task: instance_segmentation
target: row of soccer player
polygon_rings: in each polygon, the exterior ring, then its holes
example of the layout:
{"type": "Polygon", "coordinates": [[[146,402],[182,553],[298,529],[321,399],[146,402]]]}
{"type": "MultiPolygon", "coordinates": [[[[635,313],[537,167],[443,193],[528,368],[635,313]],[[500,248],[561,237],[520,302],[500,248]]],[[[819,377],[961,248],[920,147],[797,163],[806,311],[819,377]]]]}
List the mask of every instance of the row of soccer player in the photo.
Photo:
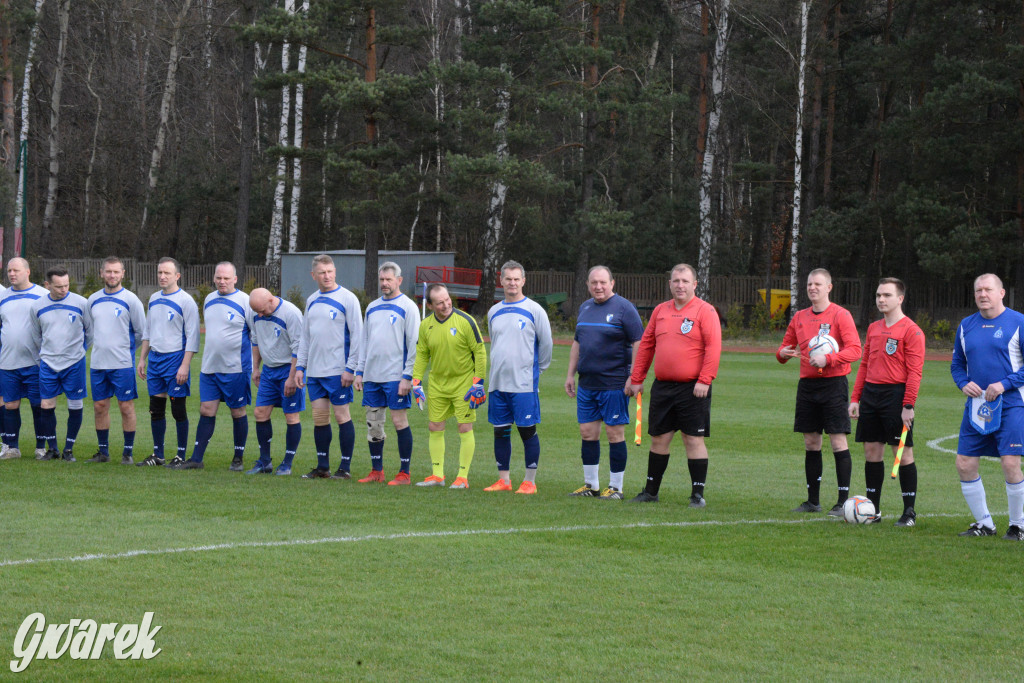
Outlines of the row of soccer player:
{"type": "MultiPolygon", "coordinates": [[[[234,418],[235,470],[242,470],[251,379],[258,387],[255,410],[260,457],[249,473],[289,474],[300,436],[306,389],[313,407],[317,465],[304,478],[348,478],[355,437],[348,408],[354,388],[364,393],[372,471],[363,481],[384,481],[382,457],[387,411],[397,431],[401,470],[389,484],[408,484],[413,439],[406,414],[412,400],[427,407],[432,474],[418,485],[444,486],[444,427],[454,415],[460,436],[459,471],[452,488],[466,488],[475,445],[475,410],[487,400],[499,478],[487,491],[510,490],[511,427],[516,426],[524,445],[526,472],[518,493],[533,493],[539,456],[539,375],[550,365],[552,340],[545,310],[524,296],[525,268],[512,260],[501,267],[504,299],[490,309],[491,364],[475,320],[455,309],[444,285],[432,285],[426,294],[433,313],[421,324],[415,304],[400,292],[401,270],[395,263],[383,263],[378,272],[382,296],[361,312],[355,295],[336,284],[333,260],[323,255],[313,258],[312,276],[319,289],[307,300],[305,313],[262,288],[247,296],[235,289],[237,278],[231,263],[218,264],[214,292],[203,302],[207,331],[200,381],[201,416],[192,456],[187,460],[189,365],[198,347],[198,312],[192,299],[178,287],[179,267],[175,259],[163,258],[158,267],[160,290],[152,296],[147,317],[136,297],[122,287],[123,265],[114,257],[103,263],[104,289],[86,300],[69,293],[67,273],[48,272],[49,293],[30,283],[27,262],[15,258],[7,268],[12,287],[0,296],[2,386],[8,424],[4,428],[6,457],[18,457],[19,402],[24,397],[39,404],[37,457],[71,459],[85,392],[84,349],[94,340],[92,379],[100,451],[91,461],[108,461],[109,399],[117,396],[126,433],[122,462],[130,462],[134,432],[134,344],[143,344],[137,369],[149,387],[154,449],[143,465],[162,465],[167,398],[178,429],[178,454],[166,466],[178,469],[201,468],[220,401],[227,402],[234,418]],[[270,411],[282,407],[288,425],[283,461],[272,469],[270,411]],[[68,437],[62,454],[56,451],[54,403],[61,392],[69,398],[68,437]],[[331,407],[338,425],[341,459],[337,472],[330,472],[331,407]],[[430,399],[420,381],[430,366],[430,399]]],[[[626,457],[624,426],[629,422],[629,397],[639,394],[653,361],[656,378],[650,390],[648,432],[651,436],[647,484],[633,502],[656,502],[675,432],[681,432],[692,482],[690,506],[704,508],[711,393],[721,354],[721,326],[714,308],[696,296],[696,272],[682,263],[670,272],[671,299],[655,308],[645,330],[632,303],[615,294],[611,269],[596,265],[587,276],[590,299],[580,306],[564,390],[577,401],[584,483],[572,496],[621,499],[626,457]],[[602,491],[598,477],[602,424],[609,443],[610,484],[602,491]]],[[[827,513],[838,517],[848,495],[852,465],[847,440],[852,418],[858,418],[857,441],[864,443],[866,492],[879,510],[885,444],[904,445],[899,473],[904,509],[897,526],[914,526],[917,479],[913,451],[913,418],[924,358],[924,335],[901,310],[906,287],[895,277],[880,280],[875,301],[884,318],[870,325],[851,401],[846,377],[863,350],[850,312],[830,302],[831,276],[822,268],[808,275],[807,292],[812,307],[795,313],[776,356],[780,362],[801,358],[794,431],[804,434],[807,499],[794,512],[821,512],[822,432],[829,435],[836,464],[838,500],[827,513]]],[[[1020,472],[1022,386],[1020,313],[1004,308],[1002,282],[988,273],[974,283],[979,312],[961,323],[952,368],[955,381],[968,397],[957,461],[965,497],[977,521],[965,535],[993,535],[976,462],[979,455],[999,455],[1006,475],[1011,537],[1023,536],[1024,477],[1020,472]]]]}

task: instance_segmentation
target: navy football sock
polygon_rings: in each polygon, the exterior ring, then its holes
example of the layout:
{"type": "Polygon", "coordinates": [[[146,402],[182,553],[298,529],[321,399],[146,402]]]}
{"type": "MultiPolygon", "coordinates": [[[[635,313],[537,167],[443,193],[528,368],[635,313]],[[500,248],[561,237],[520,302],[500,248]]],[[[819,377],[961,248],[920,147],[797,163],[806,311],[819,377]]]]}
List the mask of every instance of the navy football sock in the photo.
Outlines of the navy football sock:
{"type": "Polygon", "coordinates": [[[284,459],[282,463],[282,467],[290,468],[296,453],[301,437],[302,428],[300,423],[290,424],[286,425],[285,450],[284,459]]]}
{"type": "Polygon", "coordinates": [[[202,462],[207,448],[215,429],[216,416],[200,416],[191,460],[197,462],[202,462]]]}
{"type": "Polygon", "coordinates": [[[413,437],[411,427],[407,427],[397,431],[397,439],[400,462],[400,471],[408,474],[410,471],[411,456],[413,448],[413,437]]]}
{"type": "Polygon", "coordinates": [[[341,456],[340,469],[346,472],[350,471],[351,459],[354,451],[355,439],[355,430],[353,422],[350,420],[346,422],[338,425],[338,433],[341,456]]]}
{"type": "Polygon", "coordinates": [[[271,450],[271,443],[273,432],[272,423],[269,420],[256,423],[256,433],[260,454],[258,460],[259,464],[268,465],[272,462],[271,450]]]}
{"type": "Polygon", "coordinates": [[[329,470],[329,452],[332,439],[332,431],[330,425],[323,425],[321,426],[314,426],[314,442],[317,459],[317,468],[325,470],[329,470]]]}

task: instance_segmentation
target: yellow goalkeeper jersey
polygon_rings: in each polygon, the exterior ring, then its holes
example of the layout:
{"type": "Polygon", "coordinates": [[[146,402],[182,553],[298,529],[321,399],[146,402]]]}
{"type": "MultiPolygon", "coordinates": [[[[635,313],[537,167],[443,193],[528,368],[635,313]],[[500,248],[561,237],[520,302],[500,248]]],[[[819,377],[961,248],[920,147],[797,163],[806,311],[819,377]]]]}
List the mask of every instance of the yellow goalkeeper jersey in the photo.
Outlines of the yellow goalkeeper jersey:
{"type": "Polygon", "coordinates": [[[461,398],[471,386],[474,377],[485,378],[487,369],[486,350],[478,325],[472,317],[455,308],[449,317],[442,321],[432,314],[420,324],[413,375],[413,379],[422,379],[429,363],[430,369],[428,391],[437,396],[456,397],[461,398]]]}

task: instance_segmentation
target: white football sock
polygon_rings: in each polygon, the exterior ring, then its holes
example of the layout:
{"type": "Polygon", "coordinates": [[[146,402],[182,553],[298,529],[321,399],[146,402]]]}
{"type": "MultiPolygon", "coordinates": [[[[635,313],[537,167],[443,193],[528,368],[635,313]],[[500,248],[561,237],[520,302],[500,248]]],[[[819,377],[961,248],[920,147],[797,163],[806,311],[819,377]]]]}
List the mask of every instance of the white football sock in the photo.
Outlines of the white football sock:
{"type": "Polygon", "coordinates": [[[610,472],[609,486],[616,489],[621,492],[623,489],[623,482],[624,472],[610,472]]]}
{"type": "Polygon", "coordinates": [[[976,480],[966,482],[961,480],[961,487],[963,495],[976,521],[986,527],[994,529],[995,527],[987,506],[985,490],[980,476],[976,480]]]}
{"type": "Polygon", "coordinates": [[[591,488],[595,490],[599,489],[599,465],[584,465],[583,467],[585,483],[590,485],[591,488]]]}
{"type": "Polygon", "coordinates": [[[1024,480],[1013,484],[1007,483],[1006,488],[1008,501],[1009,517],[1009,525],[1024,528],[1024,480]]]}

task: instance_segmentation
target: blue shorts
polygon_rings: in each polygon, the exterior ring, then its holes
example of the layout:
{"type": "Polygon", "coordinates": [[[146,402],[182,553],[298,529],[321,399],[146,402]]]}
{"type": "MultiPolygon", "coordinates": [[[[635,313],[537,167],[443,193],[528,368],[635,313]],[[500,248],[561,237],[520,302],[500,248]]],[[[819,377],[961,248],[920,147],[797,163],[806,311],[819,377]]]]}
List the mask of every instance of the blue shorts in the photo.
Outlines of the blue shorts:
{"type": "Polygon", "coordinates": [[[492,425],[499,426],[514,424],[521,427],[535,425],[541,422],[539,396],[538,392],[513,392],[491,391],[488,397],[488,420],[492,425]]]}
{"type": "Polygon", "coordinates": [[[50,399],[55,398],[61,394],[65,394],[69,400],[85,399],[87,387],[86,376],[86,360],[84,356],[80,361],[59,371],[51,369],[44,361],[40,361],[39,374],[39,391],[41,399],[50,399]]]}
{"type": "Polygon", "coordinates": [[[306,377],[306,384],[310,401],[328,398],[331,404],[336,406],[349,404],[353,401],[354,395],[352,387],[342,387],[340,375],[331,377],[306,377]]]}
{"type": "Polygon", "coordinates": [[[14,402],[26,397],[31,405],[38,405],[40,401],[39,380],[39,365],[0,371],[0,387],[5,402],[14,402]]]}
{"type": "Polygon", "coordinates": [[[223,401],[230,409],[234,409],[246,406],[251,403],[251,377],[243,373],[204,373],[200,372],[200,401],[223,401]]]}
{"type": "Polygon", "coordinates": [[[399,381],[381,383],[365,381],[363,385],[363,393],[362,406],[378,408],[386,407],[393,411],[410,409],[412,402],[412,396],[411,392],[402,397],[398,393],[399,381]]]}
{"type": "Polygon", "coordinates": [[[114,397],[119,401],[126,401],[133,400],[138,398],[135,368],[103,369],[91,368],[90,375],[93,401],[104,400],[114,397]]]}
{"type": "Polygon", "coordinates": [[[581,387],[577,387],[577,421],[581,424],[599,421],[612,426],[630,424],[630,399],[621,389],[615,390],[592,390],[581,387]]]}
{"type": "Polygon", "coordinates": [[[305,393],[298,388],[290,398],[284,395],[285,384],[291,371],[290,364],[273,367],[264,365],[260,377],[255,406],[268,406],[281,407],[284,413],[298,413],[305,411],[305,393]]]}
{"type": "Polygon", "coordinates": [[[148,358],[147,377],[147,389],[150,396],[165,394],[172,398],[190,396],[190,373],[184,384],[177,384],[176,375],[184,357],[184,351],[169,353],[162,353],[150,351],[148,358]]]}
{"type": "Polygon", "coordinates": [[[990,456],[995,457],[1007,455],[1019,456],[1024,455],[1024,407],[1008,407],[1004,405],[1002,409],[1000,428],[995,432],[985,435],[978,433],[970,424],[966,411],[961,425],[957,450],[958,454],[970,457],[990,456]]]}

